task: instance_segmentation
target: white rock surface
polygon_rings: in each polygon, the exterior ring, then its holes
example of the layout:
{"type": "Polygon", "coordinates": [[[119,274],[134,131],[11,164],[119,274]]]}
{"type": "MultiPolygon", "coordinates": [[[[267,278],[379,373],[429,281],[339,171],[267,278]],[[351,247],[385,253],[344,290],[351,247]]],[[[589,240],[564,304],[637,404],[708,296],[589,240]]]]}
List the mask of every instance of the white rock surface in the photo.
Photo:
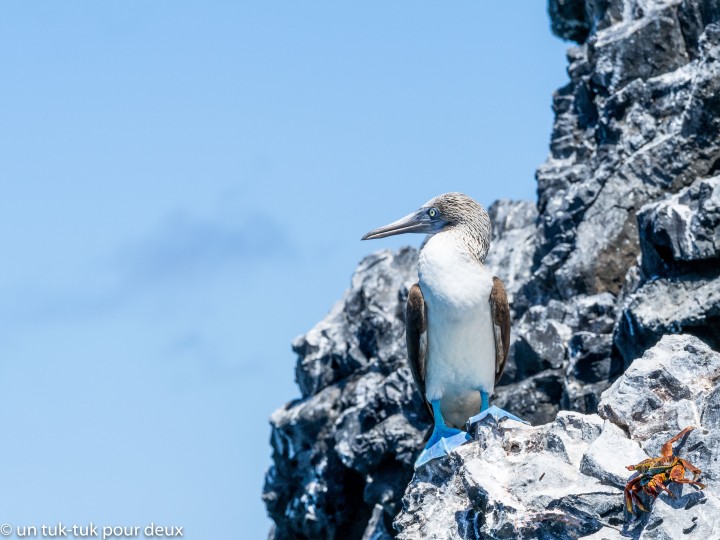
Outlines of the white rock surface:
{"type": "Polygon", "coordinates": [[[601,396],[600,416],[561,411],[553,422],[532,428],[512,422],[479,425],[475,440],[445,459],[433,461],[417,471],[403,498],[403,510],[393,523],[400,539],[448,539],[513,538],[567,539],[586,538],[701,539],[720,538],[720,462],[720,386],[720,355],[692,336],[667,336],[638,360],[601,396]],[[658,455],[662,444],[690,424],[698,427],[674,446],[676,453],[703,470],[704,491],[674,483],[670,487],[676,498],[662,494],[653,505],[649,498],[650,513],[628,514],[624,508],[623,487],[633,474],[624,467],[658,455]]]}

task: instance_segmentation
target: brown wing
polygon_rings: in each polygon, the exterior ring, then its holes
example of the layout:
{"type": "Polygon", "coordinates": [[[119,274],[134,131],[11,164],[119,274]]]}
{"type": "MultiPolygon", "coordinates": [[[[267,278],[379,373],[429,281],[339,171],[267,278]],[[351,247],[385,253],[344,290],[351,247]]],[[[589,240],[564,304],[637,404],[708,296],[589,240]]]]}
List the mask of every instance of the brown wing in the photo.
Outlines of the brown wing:
{"type": "Polygon", "coordinates": [[[406,341],[408,358],[414,381],[432,418],[432,409],[425,396],[425,380],[427,345],[427,316],[424,298],[420,286],[416,284],[411,287],[409,292],[406,309],[406,341]]]}
{"type": "Polygon", "coordinates": [[[502,282],[499,278],[493,276],[493,286],[490,296],[490,303],[495,342],[496,358],[496,369],[495,384],[497,384],[501,377],[505,366],[509,350],[510,340],[510,311],[506,291],[502,282]]]}

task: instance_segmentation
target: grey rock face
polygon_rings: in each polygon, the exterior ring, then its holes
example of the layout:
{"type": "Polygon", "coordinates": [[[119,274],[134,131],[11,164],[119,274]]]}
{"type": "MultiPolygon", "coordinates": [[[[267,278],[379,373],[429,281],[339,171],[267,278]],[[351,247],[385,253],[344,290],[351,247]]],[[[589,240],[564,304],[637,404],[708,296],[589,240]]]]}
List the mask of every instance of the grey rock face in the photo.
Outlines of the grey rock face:
{"type": "Polygon", "coordinates": [[[303,397],[307,397],[334,383],[368,367],[372,359],[379,366],[390,366],[404,355],[404,301],[406,297],[408,284],[416,282],[416,252],[410,248],[395,254],[386,251],[367,257],[361,262],[352,279],[352,288],[340,302],[334,306],[329,315],[308,333],[294,341],[293,349],[299,356],[296,372],[296,379],[303,397]],[[376,271],[370,271],[377,266],[376,271]]]}
{"type": "Polygon", "coordinates": [[[535,225],[537,217],[537,211],[534,204],[529,202],[501,200],[494,203],[487,209],[493,225],[493,242],[485,263],[494,270],[495,274],[502,277],[508,295],[508,299],[512,307],[514,296],[522,285],[529,279],[532,259],[536,246],[537,229],[535,225]]]}
{"type": "Polygon", "coordinates": [[[720,257],[720,175],[709,179],[701,179],[674,195],[655,203],[651,203],[642,207],[638,214],[638,222],[640,230],[640,241],[643,253],[643,269],[648,276],[664,274],[683,269],[689,261],[717,262],[720,257]]]}
{"type": "Polygon", "coordinates": [[[408,248],[395,253],[382,251],[363,259],[352,279],[352,287],[322,322],[293,344],[299,355],[296,376],[304,397],[273,413],[271,420],[274,465],[267,474],[263,497],[270,515],[276,523],[273,538],[383,538],[399,508],[399,499],[412,473],[412,464],[429,421],[407,366],[404,339],[404,306],[409,285],[416,282],[416,250],[408,248]]]}
{"type": "Polygon", "coordinates": [[[551,0],[548,5],[554,32],[580,44],[568,52],[570,83],[554,94],[555,121],[548,160],[538,169],[538,227],[531,276],[514,294],[514,309],[518,319],[513,328],[512,358],[502,384],[531,386],[537,372],[558,381],[563,390],[559,402],[539,393],[543,407],[535,407],[527,399],[509,406],[534,421],[548,421],[557,407],[593,413],[600,394],[625,367],[667,333],[689,332],[720,348],[717,293],[720,274],[717,172],[720,166],[720,5],[716,1],[610,1],[551,0]]]}
{"type": "Polygon", "coordinates": [[[688,425],[697,426],[686,438],[675,445],[682,457],[703,471],[702,480],[708,486],[702,493],[687,485],[683,490],[676,485],[670,486],[677,499],[660,497],[649,515],[643,515],[631,525],[641,532],[641,538],[720,538],[720,503],[718,485],[720,478],[720,410],[719,362],[720,354],[698,339],[688,336],[665,336],[658,344],[630,366],[625,373],[602,397],[598,413],[629,433],[631,439],[638,442],[649,455],[657,456],[663,443],[688,425]]]}
{"type": "Polygon", "coordinates": [[[699,179],[686,188],[660,201],[643,206],[638,215],[642,261],[640,268],[642,278],[639,288],[628,295],[624,302],[621,316],[616,324],[614,342],[626,365],[666,334],[684,332],[694,334],[716,349],[720,349],[720,253],[717,248],[720,237],[720,176],[707,179],[699,179]]]}
{"type": "Polygon", "coordinates": [[[533,277],[518,296],[518,307],[544,303],[550,298],[569,299],[581,294],[621,293],[626,272],[635,264],[639,251],[636,214],[642,205],[657,201],[713,173],[720,156],[720,133],[718,129],[720,32],[715,24],[720,16],[715,2],[551,2],[554,27],[569,27],[589,21],[599,21],[582,45],[568,52],[570,83],[554,95],[556,117],[549,158],[538,170],[539,245],[533,277]],[[581,19],[565,19],[553,6],[572,5],[575,11],[583,4],[581,19]],[[683,24],[689,18],[696,22],[691,30],[683,24]]]}
{"type": "MultiPolygon", "coordinates": [[[[416,282],[417,251],[407,248],[397,252],[381,251],[364,258],[352,278],[351,288],[324,319],[305,335],[295,340],[292,347],[299,354],[295,375],[303,397],[275,412],[271,418],[274,465],[267,474],[263,498],[276,525],[271,537],[281,539],[384,538],[393,531],[391,522],[400,509],[400,498],[413,473],[412,465],[422,446],[422,440],[430,424],[428,415],[413,382],[407,363],[404,335],[404,312],[408,288],[416,282]]],[[[530,257],[534,230],[534,207],[527,203],[502,201],[488,209],[495,219],[494,261],[509,290],[527,275],[521,274],[530,257]],[[509,249],[508,240],[523,248],[509,249]]]]}
{"type": "Polygon", "coordinates": [[[449,459],[432,461],[417,472],[403,497],[403,512],[394,520],[399,539],[501,539],[532,538],[565,539],[588,538],[706,539],[720,537],[719,461],[720,405],[720,355],[693,336],[667,336],[635,363],[601,396],[600,416],[561,411],[551,423],[530,428],[513,422],[483,424],[477,429],[476,440],[460,448],[449,459]],[[662,494],[648,513],[632,516],[624,511],[623,489],[631,473],[624,467],[658,455],[662,444],[690,424],[697,428],[675,446],[676,453],[702,470],[707,489],[701,492],[690,486],[669,485],[675,498],[662,494]]]}
{"type": "MultiPolygon", "coordinates": [[[[404,510],[394,522],[400,539],[523,538],[574,538],[594,532],[611,519],[616,526],[621,524],[622,498],[619,489],[581,472],[582,459],[603,431],[603,421],[597,415],[587,416],[577,413],[561,412],[553,423],[533,428],[482,426],[477,434],[477,441],[463,447],[447,460],[432,462],[416,474],[403,499],[404,510]],[[578,510],[574,515],[568,512],[569,508],[578,510]]],[[[639,457],[642,453],[636,445],[632,453],[639,457]]]]}
{"type": "MultiPolygon", "coordinates": [[[[698,417],[701,427],[690,433],[685,444],[692,459],[714,480],[717,442],[718,380],[704,375],[702,389],[676,371],[700,357],[715,365],[708,348],[720,348],[720,11],[718,0],[549,0],[552,31],[578,43],[568,51],[569,82],[552,97],[555,116],[548,160],[537,170],[537,204],[500,201],[489,207],[495,233],[487,263],[505,283],[512,303],[512,337],[509,360],[493,402],[538,426],[530,429],[483,428],[477,443],[418,473],[405,499],[406,510],[395,521],[402,538],[422,531],[443,535],[420,518],[419,500],[436,501],[437,519],[456,516],[444,526],[464,538],[617,538],[621,533],[644,538],[720,538],[709,524],[720,519],[709,488],[701,498],[686,487],[678,502],[662,497],[651,514],[627,526],[617,495],[627,472],[620,466],[636,461],[641,447],[652,454],[687,419],[698,417]],[[664,417],[665,427],[623,408],[623,400],[649,392],[655,397],[642,408],[664,417]],[[633,379],[633,369],[671,357],[685,359],[664,371],[650,371],[633,379]],[[486,453],[498,460],[497,471],[475,464],[486,453]],[[610,451],[635,456],[619,463],[607,461],[610,451]],[[522,470],[521,481],[502,477],[502,471],[522,470]],[[539,479],[544,465],[557,474],[539,479]],[[562,494],[555,478],[573,488],[562,494]]],[[[300,398],[275,412],[271,419],[274,464],[267,475],[263,498],[275,524],[272,539],[390,538],[397,533],[392,525],[429,420],[405,362],[404,309],[408,286],[416,281],[416,250],[372,254],[360,263],[347,294],[316,327],[293,343],[300,398]]],[[[705,373],[695,366],[688,373],[705,373]]]]}
{"type": "Polygon", "coordinates": [[[622,317],[618,322],[615,343],[626,363],[630,363],[636,356],[659,340],[662,335],[683,332],[691,333],[703,339],[715,348],[720,350],[720,281],[715,277],[705,277],[698,275],[692,275],[677,279],[664,278],[649,282],[629,297],[625,305],[622,317]]]}
{"type": "Polygon", "coordinates": [[[586,412],[595,410],[599,395],[619,372],[612,358],[612,333],[618,314],[616,296],[606,292],[594,295],[579,295],[565,302],[550,298],[545,305],[533,305],[514,321],[508,365],[496,391],[499,401],[521,416],[535,423],[544,423],[552,420],[559,407],[586,412]],[[525,388],[524,392],[518,391],[519,387],[525,388]]]}
{"type": "Polygon", "coordinates": [[[585,0],[550,0],[548,3],[548,10],[550,15],[552,31],[558,36],[564,39],[575,41],[579,43],[583,43],[591,31],[591,22],[586,15],[585,0]]]}

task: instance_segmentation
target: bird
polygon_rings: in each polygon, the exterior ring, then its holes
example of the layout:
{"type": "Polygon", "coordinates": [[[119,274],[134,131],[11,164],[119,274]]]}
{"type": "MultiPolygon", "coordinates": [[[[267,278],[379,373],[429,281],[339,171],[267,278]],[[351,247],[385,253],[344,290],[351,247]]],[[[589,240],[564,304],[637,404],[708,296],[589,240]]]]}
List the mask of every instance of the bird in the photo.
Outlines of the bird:
{"type": "Polygon", "coordinates": [[[378,239],[398,234],[419,233],[428,235],[418,255],[418,282],[409,289],[406,310],[406,343],[409,362],[414,381],[433,420],[432,433],[415,463],[415,469],[431,460],[445,456],[472,438],[468,432],[474,424],[492,416],[497,422],[505,418],[528,424],[524,420],[488,403],[506,364],[510,341],[510,310],[504,284],[484,264],[490,246],[492,226],[489,216],[481,205],[465,194],[452,192],[436,196],[409,215],[365,234],[361,240],[378,239]]]}

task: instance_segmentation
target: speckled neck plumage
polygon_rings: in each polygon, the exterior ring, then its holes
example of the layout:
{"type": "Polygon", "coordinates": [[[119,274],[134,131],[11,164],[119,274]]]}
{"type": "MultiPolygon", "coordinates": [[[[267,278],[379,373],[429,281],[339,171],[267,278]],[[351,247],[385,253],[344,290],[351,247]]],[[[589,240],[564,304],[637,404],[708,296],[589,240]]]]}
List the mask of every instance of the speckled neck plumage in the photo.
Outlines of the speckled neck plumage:
{"type": "Polygon", "coordinates": [[[446,193],[433,200],[433,204],[446,216],[449,222],[443,231],[454,230],[459,236],[461,241],[471,256],[480,263],[484,263],[490,247],[492,228],[489,216],[482,206],[469,197],[461,193],[446,193]]]}

